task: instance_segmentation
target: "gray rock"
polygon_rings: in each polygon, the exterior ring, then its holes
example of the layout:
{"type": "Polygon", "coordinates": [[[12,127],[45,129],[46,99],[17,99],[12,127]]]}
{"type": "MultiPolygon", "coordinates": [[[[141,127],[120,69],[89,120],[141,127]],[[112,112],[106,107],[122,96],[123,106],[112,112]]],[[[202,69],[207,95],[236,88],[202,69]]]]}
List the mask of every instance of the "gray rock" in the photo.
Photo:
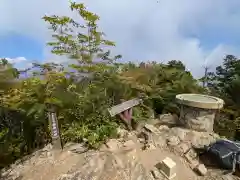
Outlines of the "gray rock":
{"type": "Polygon", "coordinates": [[[178,116],[177,115],[167,114],[161,114],[159,117],[159,121],[163,124],[173,125],[178,124],[178,116]]]}
{"type": "Polygon", "coordinates": [[[193,150],[195,149],[191,149],[188,151],[187,152],[184,156],[189,163],[193,163],[191,162],[197,158],[197,153],[193,150]]]}
{"type": "Polygon", "coordinates": [[[153,170],[151,170],[151,172],[152,174],[155,179],[164,179],[164,177],[162,173],[161,173],[155,166],[153,170]]]}
{"type": "Polygon", "coordinates": [[[158,134],[159,132],[158,128],[157,128],[153,125],[149,124],[145,124],[144,128],[153,133],[158,134]]]}
{"type": "Polygon", "coordinates": [[[217,140],[222,138],[217,134],[213,132],[209,134],[211,135],[209,136],[212,136],[214,140],[217,140]]]}
{"type": "Polygon", "coordinates": [[[153,143],[147,143],[144,148],[144,150],[153,150],[157,148],[153,143]]]}
{"type": "Polygon", "coordinates": [[[208,133],[206,132],[200,132],[192,131],[189,135],[191,134],[191,138],[190,140],[192,144],[193,147],[196,148],[203,148],[216,141],[216,139],[208,133]]]}
{"type": "MultiPolygon", "coordinates": [[[[147,124],[154,125],[154,126],[158,125],[160,121],[158,120],[160,119],[151,119],[147,121],[147,124]]],[[[146,123],[145,122],[145,124],[146,124],[146,123]]]]}
{"type": "Polygon", "coordinates": [[[188,129],[178,128],[180,127],[174,127],[173,129],[172,127],[169,133],[173,135],[172,136],[174,135],[178,137],[180,137],[178,138],[182,141],[187,140],[185,139],[187,134],[189,131],[188,129]]]}
{"type": "Polygon", "coordinates": [[[165,137],[160,135],[149,133],[145,132],[147,133],[143,133],[145,134],[145,149],[151,150],[150,149],[162,148],[166,146],[167,146],[167,145],[166,141],[167,142],[165,137]]]}
{"type": "Polygon", "coordinates": [[[82,173],[80,171],[76,171],[76,172],[69,174],[64,174],[59,177],[58,180],[78,180],[77,177],[82,173]]]}
{"type": "Polygon", "coordinates": [[[144,138],[138,138],[138,142],[144,144],[146,142],[144,138]]]}
{"type": "Polygon", "coordinates": [[[174,147],[174,151],[181,156],[187,152],[190,148],[190,147],[189,143],[183,142],[181,142],[181,143],[174,147]]]}
{"type": "Polygon", "coordinates": [[[159,148],[163,148],[167,146],[167,139],[164,137],[160,135],[161,136],[153,136],[154,145],[159,148]]]}
{"type": "Polygon", "coordinates": [[[119,180],[130,180],[128,179],[137,180],[152,180],[152,177],[150,173],[146,171],[142,164],[140,162],[136,153],[136,151],[131,151],[129,152],[123,152],[119,154],[114,154],[105,152],[103,153],[98,153],[89,160],[85,162],[83,166],[79,169],[70,173],[61,175],[58,179],[59,180],[79,180],[77,179],[86,180],[104,179],[119,180]]]}
{"type": "Polygon", "coordinates": [[[199,164],[195,169],[201,176],[205,176],[207,173],[207,169],[204,164],[199,164]]]}
{"type": "Polygon", "coordinates": [[[47,152],[46,156],[47,154],[47,157],[52,157],[53,155],[53,153],[51,152],[47,152]]]}
{"type": "Polygon", "coordinates": [[[52,144],[49,144],[45,146],[42,150],[43,151],[51,151],[53,148],[52,144]]]}
{"type": "Polygon", "coordinates": [[[107,143],[106,144],[106,145],[110,151],[114,151],[118,150],[121,146],[119,141],[116,139],[109,139],[107,143]]]}
{"type": "Polygon", "coordinates": [[[200,164],[198,160],[196,159],[192,160],[189,164],[189,165],[192,170],[196,169],[196,167],[200,164]]]}
{"type": "Polygon", "coordinates": [[[166,125],[161,125],[161,127],[160,125],[158,129],[161,131],[165,132],[169,130],[169,127],[166,125]]]}
{"type": "Polygon", "coordinates": [[[175,146],[179,144],[180,142],[179,138],[176,136],[170,136],[167,140],[167,144],[171,146],[175,146]]]}
{"type": "Polygon", "coordinates": [[[207,146],[210,144],[214,142],[218,139],[218,136],[216,134],[207,132],[199,132],[192,130],[176,127],[170,129],[168,135],[169,137],[174,136],[176,136],[182,141],[191,143],[193,147],[198,148],[204,148],[202,147],[207,146]]]}
{"type": "Polygon", "coordinates": [[[72,152],[81,154],[82,153],[86,152],[88,149],[84,144],[74,144],[70,146],[69,145],[68,150],[72,152]]]}
{"type": "Polygon", "coordinates": [[[145,131],[143,131],[141,132],[136,136],[139,138],[141,138],[145,140],[145,141],[149,141],[147,140],[151,139],[152,134],[151,136],[150,133],[145,131]]]}
{"type": "Polygon", "coordinates": [[[238,177],[233,175],[232,173],[228,171],[227,173],[226,171],[224,172],[223,170],[215,169],[210,169],[207,174],[208,175],[202,176],[201,176],[197,179],[200,180],[239,180],[239,178],[238,177]]]}
{"type": "Polygon", "coordinates": [[[146,123],[144,121],[140,121],[136,123],[134,129],[139,132],[143,129],[146,123]]]}
{"type": "Polygon", "coordinates": [[[229,175],[224,175],[222,176],[222,180],[235,180],[238,179],[232,176],[234,175],[231,175],[227,174],[229,175]]]}
{"type": "Polygon", "coordinates": [[[9,171],[1,174],[0,179],[7,180],[20,180],[22,177],[21,173],[19,171],[15,170],[13,171],[9,171]]]}

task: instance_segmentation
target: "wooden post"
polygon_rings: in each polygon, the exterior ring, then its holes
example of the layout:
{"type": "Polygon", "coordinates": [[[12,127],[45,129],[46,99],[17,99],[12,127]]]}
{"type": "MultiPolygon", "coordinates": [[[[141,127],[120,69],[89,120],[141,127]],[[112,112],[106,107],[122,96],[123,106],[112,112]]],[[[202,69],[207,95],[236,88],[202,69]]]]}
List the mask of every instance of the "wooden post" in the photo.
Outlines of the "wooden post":
{"type": "Polygon", "coordinates": [[[58,122],[55,110],[53,106],[51,106],[51,108],[49,110],[48,115],[49,121],[51,128],[52,140],[53,148],[56,149],[62,149],[62,146],[60,134],[58,123],[58,122]]]}

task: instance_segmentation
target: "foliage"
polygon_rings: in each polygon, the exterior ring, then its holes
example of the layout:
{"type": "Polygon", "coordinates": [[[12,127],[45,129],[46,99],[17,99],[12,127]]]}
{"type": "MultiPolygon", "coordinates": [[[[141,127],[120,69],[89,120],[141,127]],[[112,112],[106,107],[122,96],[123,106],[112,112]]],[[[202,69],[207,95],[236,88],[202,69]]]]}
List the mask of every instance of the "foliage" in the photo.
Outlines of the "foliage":
{"type": "Polygon", "coordinates": [[[180,69],[185,71],[186,69],[185,65],[180,61],[174,60],[172,60],[168,62],[168,66],[172,68],[175,68],[180,69]]]}
{"type": "Polygon", "coordinates": [[[13,68],[12,64],[8,63],[9,62],[5,59],[0,59],[0,93],[3,93],[5,89],[6,90],[10,88],[14,87],[18,84],[15,82],[13,82],[14,79],[18,77],[19,73],[17,69],[15,68],[13,68]]]}
{"type": "MultiPolygon", "coordinates": [[[[233,130],[237,128],[239,128],[238,118],[240,114],[239,108],[240,106],[239,91],[240,93],[240,59],[232,55],[227,55],[223,60],[223,64],[221,65],[216,67],[216,72],[208,72],[207,77],[207,81],[209,89],[210,88],[213,95],[220,97],[225,101],[225,107],[221,112],[221,116],[225,118],[219,118],[219,119],[216,123],[216,129],[221,129],[221,133],[224,132],[234,132],[233,130]]],[[[232,136],[230,133],[227,137],[232,136]]]]}
{"type": "Polygon", "coordinates": [[[181,68],[175,68],[174,66],[167,64],[167,65],[151,63],[146,66],[142,66],[133,68],[124,72],[120,74],[119,78],[126,84],[128,84],[131,88],[136,90],[140,92],[146,96],[149,102],[151,102],[151,108],[155,109],[156,113],[161,113],[162,111],[167,112],[178,113],[177,106],[173,103],[176,95],[182,93],[197,93],[204,92],[204,89],[199,86],[196,81],[189,72],[185,71],[181,68]]]}
{"type": "Polygon", "coordinates": [[[117,59],[122,57],[118,55],[113,58],[110,58],[110,50],[104,50],[103,47],[115,46],[114,42],[104,39],[104,33],[97,30],[97,21],[99,20],[99,16],[86,10],[86,9],[83,3],[78,4],[74,2],[70,2],[70,7],[73,12],[77,13],[81,17],[76,21],[70,17],[62,16],[60,17],[55,15],[51,16],[44,16],[43,19],[51,25],[50,29],[54,32],[52,36],[55,40],[55,41],[47,43],[52,47],[52,53],[59,55],[66,55],[70,58],[78,62],[70,66],[82,73],[86,73],[97,72],[104,70],[108,67],[106,65],[117,59]],[[83,21],[83,23],[79,22],[83,21]]]}
{"type": "MultiPolygon", "coordinates": [[[[64,143],[69,141],[84,142],[92,148],[96,148],[109,137],[116,136],[116,127],[123,124],[118,117],[111,118],[107,112],[107,108],[119,103],[122,98],[128,100],[135,97],[142,97],[145,103],[133,109],[133,118],[134,122],[146,120],[152,115],[154,109],[156,114],[163,111],[170,112],[177,112],[178,107],[174,103],[175,95],[179,93],[196,92],[200,92],[203,90],[197,85],[197,81],[187,72],[161,64],[146,63],[147,67],[129,64],[118,64],[108,65],[107,70],[102,72],[94,73],[91,77],[83,78],[77,81],[74,76],[59,65],[55,64],[34,64],[34,71],[30,77],[21,81],[21,85],[17,88],[9,90],[2,95],[2,107],[10,109],[15,114],[21,114],[22,116],[19,123],[14,117],[12,117],[18,124],[12,125],[7,121],[8,126],[4,124],[1,129],[1,137],[4,137],[6,133],[6,126],[9,130],[12,126],[20,128],[16,133],[21,135],[15,140],[13,139],[7,140],[17,146],[11,149],[12,144],[7,145],[2,151],[6,151],[10,154],[14,151],[17,157],[30,152],[36,148],[40,147],[51,140],[47,118],[46,114],[50,104],[54,104],[56,108],[60,125],[62,138],[64,143]]],[[[8,157],[11,155],[5,155],[4,158],[8,157]]],[[[7,138],[3,138],[5,142],[7,138]]]]}

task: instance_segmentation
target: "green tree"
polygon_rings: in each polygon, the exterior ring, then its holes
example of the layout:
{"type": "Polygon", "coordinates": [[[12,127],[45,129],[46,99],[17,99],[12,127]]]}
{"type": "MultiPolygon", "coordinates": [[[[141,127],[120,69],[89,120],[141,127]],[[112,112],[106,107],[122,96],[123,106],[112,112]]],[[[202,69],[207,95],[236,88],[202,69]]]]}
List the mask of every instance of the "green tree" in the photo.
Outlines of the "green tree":
{"type": "Polygon", "coordinates": [[[239,94],[240,90],[240,79],[239,81],[240,73],[240,59],[239,59],[235,56],[231,55],[227,55],[223,60],[223,61],[222,65],[217,66],[215,72],[209,72],[207,76],[208,86],[210,89],[213,95],[216,96],[220,97],[225,101],[225,105],[224,109],[221,110],[221,115],[218,117],[225,117],[223,118],[218,119],[215,125],[216,130],[223,134],[228,136],[232,136],[233,135],[226,132],[233,132],[232,130],[237,128],[239,125],[239,121],[235,121],[240,115],[240,110],[239,112],[240,104],[239,94]]]}
{"type": "Polygon", "coordinates": [[[128,85],[137,92],[142,94],[150,100],[150,107],[154,109],[158,113],[162,113],[163,111],[168,112],[173,112],[178,110],[174,101],[176,95],[182,93],[190,93],[203,92],[203,89],[199,86],[197,82],[190,73],[185,71],[181,68],[171,68],[167,65],[161,64],[149,63],[147,64],[140,64],[140,66],[135,68],[129,69],[126,71],[122,72],[119,76],[123,83],[128,85]]]}
{"type": "Polygon", "coordinates": [[[70,61],[71,67],[75,68],[81,73],[90,73],[102,71],[106,70],[108,64],[121,57],[120,55],[110,58],[110,50],[104,50],[108,46],[115,46],[114,42],[104,39],[104,33],[98,30],[97,21],[98,23],[99,18],[96,14],[89,12],[85,7],[83,3],[70,2],[70,9],[75,13],[79,14],[79,19],[76,20],[66,16],[44,16],[43,19],[51,25],[50,28],[54,31],[52,36],[56,41],[47,43],[52,47],[52,53],[59,55],[67,55],[71,59],[75,60],[74,63],[70,61]]]}
{"type": "Polygon", "coordinates": [[[184,70],[185,72],[186,67],[185,66],[181,61],[177,60],[172,60],[168,62],[167,65],[172,68],[176,68],[182,70],[184,70]]]}
{"type": "Polygon", "coordinates": [[[235,76],[240,76],[240,59],[232,55],[227,55],[223,60],[223,64],[221,65],[216,67],[216,72],[209,72],[208,75],[209,83],[220,92],[218,93],[225,94],[226,96],[226,91],[229,86],[229,84],[237,77],[235,76]]]}
{"type": "Polygon", "coordinates": [[[15,68],[14,68],[12,64],[11,64],[5,59],[0,59],[0,92],[14,87],[18,84],[16,80],[19,76],[19,71],[15,68]]]}

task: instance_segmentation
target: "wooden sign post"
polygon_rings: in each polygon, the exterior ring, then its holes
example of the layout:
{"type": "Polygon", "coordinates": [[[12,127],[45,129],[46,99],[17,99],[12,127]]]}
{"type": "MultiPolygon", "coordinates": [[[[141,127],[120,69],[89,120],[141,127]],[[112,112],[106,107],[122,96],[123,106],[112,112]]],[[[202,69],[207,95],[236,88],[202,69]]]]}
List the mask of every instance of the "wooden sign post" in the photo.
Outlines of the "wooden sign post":
{"type": "Polygon", "coordinates": [[[56,149],[62,149],[62,146],[60,134],[58,123],[58,122],[55,110],[53,106],[52,105],[48,113],[49,122],[51,127],[52,140],[53,148],[56,149]]]}
{"type": "Polygon", "coordinates": [[[141,103],[142,102],[144,101],[141,99],[136,98],[128,101],[123,102],[120,104],[112,107],[108,109],[109,112],[111,116],[112,117],[118,114],[119,114],[120,117],[124,122],[127,126],[128,129],[131,130],[132,130],[132,108],[137,105],[141,103]]]}

